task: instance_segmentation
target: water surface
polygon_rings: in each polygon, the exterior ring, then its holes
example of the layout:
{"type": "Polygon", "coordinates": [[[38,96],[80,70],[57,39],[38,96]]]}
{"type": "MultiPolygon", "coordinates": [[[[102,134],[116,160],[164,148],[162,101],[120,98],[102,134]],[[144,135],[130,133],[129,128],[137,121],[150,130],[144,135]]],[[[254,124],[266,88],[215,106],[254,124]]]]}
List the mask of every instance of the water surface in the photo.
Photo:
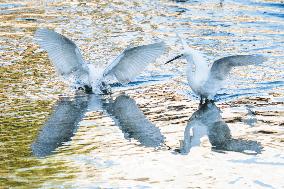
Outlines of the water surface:
{"type": "Polygon", "coordinates": [[[234,1],[172,1],[168,0],[124,1],[115,0],[87,2],[81,1],[33,1],[29,0],[19,1],[0,0],[0,70],[1,76],[0,89],[1,106],[0,131],[0,187],[56,188],[60,187],[73,188],[215,188],[284,188],[284,140],[283,75],[284,33],[283,2],[270,0],[234,1]],[[70,37],[80,48],[86,60],[103,67],[127,46],[151,43],[158,39],[166,40],[170,51],[160,58],[133,82],[126,86],[114,85],[114,94],[110,96],[75,94],[59,78],[44,52],[33,41],[34,31],[40,27],[47,27],[70,37]],[[163,65],[166,60],[180,53],[181,47],[174,33],[179,32],[192,47],[204,52],[209,62],[225,56],[237,54],[262,54],[270,58],[264,65],[243,67],[234,69],[225,88],[219,91],[214,104],[198,108],[198,100],[186,83],[185,70],[186,61],[181,60],[169,65],[163,65]]]}

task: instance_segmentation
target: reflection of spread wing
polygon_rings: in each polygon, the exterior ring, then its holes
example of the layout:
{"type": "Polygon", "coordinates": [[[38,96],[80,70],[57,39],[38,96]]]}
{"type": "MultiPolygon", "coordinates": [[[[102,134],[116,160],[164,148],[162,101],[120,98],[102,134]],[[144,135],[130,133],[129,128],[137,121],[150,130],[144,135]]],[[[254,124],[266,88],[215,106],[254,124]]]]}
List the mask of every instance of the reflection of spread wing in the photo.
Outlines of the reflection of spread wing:
{"type": "Polygon", "coordinates": [[[79,123],[83,117],[85,112],[87,109],[88,103],[87,99],[81,97],[77,97],[74,101],[70,99],[65,99],[58,101],[51,116],[49,118],[38,135],[37,139],[32,143],[32,151],[35,156],[42,157],[52,154],[55,149],[61,146],[64,142],[68,142],[74,134],[79,123]]]}
{"type": "Polygon", "coordinates": [[[263,149],[263,147],[260,142],[250,140],[240,139],[235,139],[231,138],[231,139],[227,141],[225,145],[221,147],[214,147],[215,149],[220,150],[231,151],[244,153],[257,154],[261,153],[263,149]]]}
{"type": "Polygon", "coordinates": [[[164,136],[161,134],[160,129],[153,124],[147,119],[143,113],[138,107],[135,101],[128,96],[124,95],[119,95],[114,102],[107,107],[107,110],[110,115],[114,116],[116,124],[119,126],[123,133],[125,133],[125,138],[133,138],[140,142],[143,145],[149,147],[157,147],[161,145],[164,141],[164,136]]]}
{"type": "Polygon", "coordinates": [[[48,52],[48,55],[53,64],[60,75],[65,76],[70,74],[73,72],[81,72],[86,74],[87,73],[84,68],[85,64],[79,49],[76,45],[76,44],[66,37],[51,30],[45,29],[38,29],[35,34],[35,40],[40,46],[42,48],[48,52]]]}
{"type": "Polygon", "coordinates": [[[161,43],[155,43],[147,45],[144,45],[126,49],[108,66],[104,72],[104,76],[109,75],[114,75],[120,83],[127,83],[131,81],[139,74],[145,69],[148,64],[155,61],[159,56],[163,54],[166,48],[164,42],[159,42],[161,43]]]}
{"type": "Polygon", "coordinates": [[[212,145],[213,149],[221,150],[238,152],[245,153],[248,151],[256,153],[261,153],[262,149],[263,148],[259,142],[250,140],[240,139],[235,139],[231,137],[230,129],[229,128],[227,124],[222,120],[221,121],[213,123],[208,129],[208,134],[209,140],[212,145]]]}

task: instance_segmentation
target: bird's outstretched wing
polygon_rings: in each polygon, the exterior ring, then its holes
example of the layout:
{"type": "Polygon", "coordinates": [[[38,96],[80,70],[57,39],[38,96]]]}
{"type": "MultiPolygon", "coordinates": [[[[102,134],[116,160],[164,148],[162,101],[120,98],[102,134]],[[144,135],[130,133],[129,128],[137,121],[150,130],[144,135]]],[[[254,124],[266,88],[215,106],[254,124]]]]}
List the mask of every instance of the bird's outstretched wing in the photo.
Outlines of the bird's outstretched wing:
{"type": "Polygon", "coordinates": [[[104,72],[103,76],[111,75],[115,76],[118,81],[122,83],[127,83],[134,79],[135,77],[145,69],[148,64],[154,61],[161,55],[165,52],[166,47],[164,42],[158,42],[160,43],[155,43],[147,45],[144,45],[126,49],[107,67],[104,72]]]}
{"type": "Polygon", "coordinates": [[[42,48],[48,52],[48,55],[50,59],[54,65],[58,73],[62,76],[68,76],[70,73],[75,72],[85,72],[84,61],[81,54],[79,49],[76,45],[76,44],[66,37],[60,34],[48,29],[38,29],[35,33],[35,40],[40,46],[42,48]]]}
{"type": "Polygon", "coordinates": [[[240,66],[253,65],[260,64],[266,60],[266,58],[260,55],[236,55],[234,56],[230,56],[219,59],[214,62],[212,66],[208,77],[206,83],[204,84],[204,88],[208,91],[211,93],[207,95],[215,95],[218,90],[222,87],[229,73],[233,67],[240,66]]]}
{"type": "Polygon", "coordinates": [[[234,56],[230,56],[219,59],[214,62],[211,68],[209,79],[218,80],[225,80],[232,68],[238,66],[255,65],[263,63],[266,59],[264,56],[260,55],[236,55],[234,56]]]}

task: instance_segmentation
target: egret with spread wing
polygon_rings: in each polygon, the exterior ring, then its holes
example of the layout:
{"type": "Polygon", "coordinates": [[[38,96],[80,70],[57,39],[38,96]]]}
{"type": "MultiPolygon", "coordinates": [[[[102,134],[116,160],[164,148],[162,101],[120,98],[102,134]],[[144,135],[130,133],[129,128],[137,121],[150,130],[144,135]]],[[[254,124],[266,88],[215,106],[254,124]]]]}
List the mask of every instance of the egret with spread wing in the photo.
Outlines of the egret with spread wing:
{"type": "Polygon", "coordinates": [[[77,47],[75,43],[66,37],[49,29],[38,29],[35,34],[35,40],[48,54],[51,61],[54,65],[59,75],[69,82],[75,89],[83,89],[87,92],[95,92],[99,91],[105,93],[109,93],[110,89],[108,81],[112,78],[114,78],[119,82],[125,84],[131,81],[145,69],[147,65],[154,61],[165,52],[166,47],[164,42],[162,42],[139,46],[125,49],[102,73],[96,72],[93,64],[89,64],[85,62],[78,47],[77,47]]]}
{"type": "Polygon", "coordinates": [[[213,99],[217,92],[223,85],[225,81],[229,74],[230,70],[234,67],[238,66],[255,65],[263,62],[267,59],[260,55],[238,55],[225,57],[217,60],[211,65],[207,62],[202,53],[198,52],[198,51],[188,47],[187,43],[178,36],[182,43],[184,49],[183,53],[166,62],[167,63],[171,62],[179,58],[185,58],[187,61],[187,76],[188,82],[190,86],[195,93],[200,96],[201,100],[200,102],[202,103],[203,99],[213,99]]]}

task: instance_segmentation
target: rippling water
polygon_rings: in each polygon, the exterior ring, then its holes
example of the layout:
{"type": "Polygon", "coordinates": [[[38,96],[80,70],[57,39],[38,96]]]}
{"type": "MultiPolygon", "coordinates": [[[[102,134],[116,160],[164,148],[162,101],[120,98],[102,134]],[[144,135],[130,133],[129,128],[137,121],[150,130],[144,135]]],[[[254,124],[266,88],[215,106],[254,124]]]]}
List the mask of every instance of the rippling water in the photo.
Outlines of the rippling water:
{"type": "Polygon", "coordinates": [[[284,131],[283,82],[284,26],[284,2],[269,0],[233,1],[229,0],[192,1],[146,0],[121,1],[117,0],[85,2],[52,0],[42,1],[16,1],[0,0],[0,70],[1,75],[0,162],[0,188],[18,187],[31,188],[56,188],[60,187],[73,188],[153,188],[284,188],[284,131]],[[149,43],[157,39],[166,40],[170,51],[160,59],[132,83],[126,86],[114,86],[114,96],[104,96],[75,94],[58,78],[45,53],[33,42],[33,33],[39,27],[48,27],[69,37],[81,48],[85,59],[95,64],[105,65],[127,46],[149,43]],[[164,62],[182,50],[174,32],[180,32],[189,45],[205,53],[208,60],[212,61],[221,57],[236,54],[262,54],[270,58],[264,65],[243,67],[234,70],[226,87],[220,91],[216,98],[218,102],[204,105],[198,109],[198,101],[186,83],[185,70],[185,61],[180,60],[168,66],[164,62]]]}

